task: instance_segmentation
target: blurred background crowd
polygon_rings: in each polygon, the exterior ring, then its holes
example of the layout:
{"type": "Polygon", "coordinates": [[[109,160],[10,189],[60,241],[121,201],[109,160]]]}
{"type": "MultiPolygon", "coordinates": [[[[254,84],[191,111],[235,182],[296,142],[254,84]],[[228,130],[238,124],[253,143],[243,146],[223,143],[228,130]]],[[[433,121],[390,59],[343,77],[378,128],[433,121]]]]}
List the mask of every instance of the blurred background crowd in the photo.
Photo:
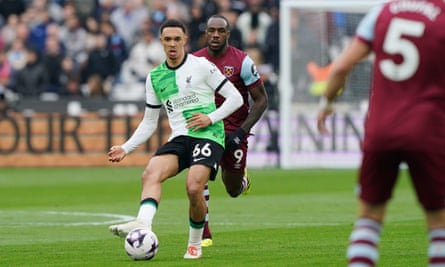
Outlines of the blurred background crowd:
{"type": "MultiPolygon", "coordinates": [[[[188,52],[192,52],[205,46],[204,34],[206,19],[213,14],[221,14],[227,17],[231,23],[231,36],[229,43],[247,52],[255,62],[265,82],[270,97],[276,98],[276,83],[279,72],[279,19],[279,0],[0,0],[0,102],[13,102],[18,99],[35,98],[44,101],[56,101],[62,98],[102,98],[109,101],[144,100],[144,86],[147,73],[155,66],[164,60],[163,49],[159,41],[159,25],[168,18],[176,18],[184,21],[188,25],[189,37],[188,52]]],[[[275,109],[276,102],[272,99],[270,108],[275,109]]]]}

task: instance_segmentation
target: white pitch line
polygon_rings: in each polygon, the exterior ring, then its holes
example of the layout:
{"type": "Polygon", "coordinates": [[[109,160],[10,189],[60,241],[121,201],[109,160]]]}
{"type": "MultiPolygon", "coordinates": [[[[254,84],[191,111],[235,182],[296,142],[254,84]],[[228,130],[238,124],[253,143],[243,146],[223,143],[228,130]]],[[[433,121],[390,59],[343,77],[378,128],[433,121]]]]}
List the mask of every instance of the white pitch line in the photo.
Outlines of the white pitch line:
{"type": "MultiPolygon", "coordinates": [[[[40,215],[48,215],[55,216],[53,215],[64,216],[92,217],[96,217],[113,218],[110,220],[106,220],[88,221],[66,222],[49,222],[51,221],[43,222],[32,222],[32,216],[28,216],[26,222],[13,222],[14,225],[27,225],[50,226],[77,226],[100,225],[113,224],[132,220],[135,218],[132,216],[118,214],[106,213],[75,212],[63,211],[0,211],[0,215],[8,215],[14,217],[14,214],[22,214],[24,215],[32,213],[37,213],[40,215]]],[[[11,218],[8,219],[11,220],[11,218]]]]}
{"type": "MultiPolygon", "coordinates": [[[[84,226],[107,225],[125,222],[136,219],[135,217],[127,215],[108,213],[80,212],[60,211],[36,211],[14,210],[10,211],[0,210],[0,224],[18,226],[22,225],[45,226],[84,226]],[[57,222],[51,221],[51,216],[75,216],[79,217],[79,220],[71,222],[57,222]],[[105,220],[96,219],[95,221],[83,221],[80,217],[100,217],[105,220]],[[33,222],[33,214],[38,214],[40,217],[33,222]]],[[[278,226],[293,227],[320,226],[333,226],[342,225],[346,223],[351,223],[350,221],[346,222],[337,221],[333,222],[317,222],[313,221],[301,222],[296,221],[294,222],[274,222],[272,221],[259,223],[255,222],[254,226],[274,227],[278,226]]],[[[250,222],[247,222],[243,220],[232,222],[221,220],[213,220],[212,225],[229,226],[245,226],[254,225],[250,222]]],[[[401,222],[410,221],[420,219],[416,216],[405,216],[402,218],[394,218],[390,221],[401,222]]],[[[156,221],[157,224],[168,225],[177,225],[182,224],[179,222],[173,222],[170,220],[161,220],[156,221]]]]}
{"type": "MultiPolygon", "coordinates": [[[[0,211],[0,219],[2,215],[6,215],[12,217],[12,221],[9,217],[10,224],[17,226],[23,225],[44,226],[85,226],[108,225],[134,220],[135,217],[126,215],[107,213],[78,212],[62,211],[26,211],[22,210],[8,211],[0,211]],[[75,222],[51,222],[50,216],[59,216],[96,217],[111,218],[111,220],[83,221],[80,220],[75,222]],[[47,221],[43,222],[32,221],[32,213],[38,213],[41,217],[48,215],[47,221]],[[26,223],[18,217],[15,221],[14,219],[14,215],[25,216],[27,217],[26,223]]],[[[263,222],[261,225],[268,227],[284,226],[289,227],[319,226],[332,226],[339,225],[342,223],[317,223],[313,222],[301,223],[283,223],[263,222]]],[[[247,226],[252,224],[241,221],[239,222],[226,222],[216,221],[211,224],[223,226],[239,225],[247,226]]],[[[162,224],[177,225],[181,223],[173,223],[170,221],[162,221],[162,224]]],[[[0,220],[0,221],[7,221],[5,220],[0,220]]],[[[258,226],[258,223],[254,224],[258,226]]]]}

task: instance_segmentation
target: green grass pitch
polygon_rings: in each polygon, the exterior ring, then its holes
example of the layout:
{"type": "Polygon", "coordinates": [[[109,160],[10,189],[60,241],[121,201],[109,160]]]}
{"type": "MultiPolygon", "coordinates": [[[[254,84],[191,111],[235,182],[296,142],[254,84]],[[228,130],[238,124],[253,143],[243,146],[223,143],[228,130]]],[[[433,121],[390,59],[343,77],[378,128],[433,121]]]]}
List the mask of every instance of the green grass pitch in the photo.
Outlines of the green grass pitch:
{"type": "MultiPolygon", "coordinates": [[[[116,167],[100,168],[3,168],[0,172],[0,266],[213,266],[302,266],[345,266],[345,252],[349,234],[356,215],[356,199],[354,193],[356,170],[311,169],[307,170],[250,169],[249,174],[252,179],[252,192],[248,195],[233,199],[226,194],[220,178],[210,184],[210,221],[215,245],[203,249],[203,258],[199,260],[186,260],[182,258],[185,251],[188,234],[188,204],[185,192],[184,173],[164,183],[162,200],[154,220],[153,229],[160,241],[160,248],[155,258],[148,262],[133,261],[124,253],[123,240],[111,235],[107,228],[109,224],[135,216],[138,210],[141,168],[116,167]]],[[[379,266],[426,266],[427,237],[422,213],[417,203],[406,174],[402,173],[389,209],[381,241],[379,266]]]]}

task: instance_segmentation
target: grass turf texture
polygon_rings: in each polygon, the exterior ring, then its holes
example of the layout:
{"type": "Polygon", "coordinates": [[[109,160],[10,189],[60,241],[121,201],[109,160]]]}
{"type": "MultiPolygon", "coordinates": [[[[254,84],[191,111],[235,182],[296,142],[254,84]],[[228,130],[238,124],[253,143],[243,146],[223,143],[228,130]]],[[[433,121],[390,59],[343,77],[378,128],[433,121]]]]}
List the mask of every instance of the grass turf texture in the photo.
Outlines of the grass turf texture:
{"type": "MultiPolygon", "coordinates": [[[[252,190],[250,195],[232,199],[225,192],[220,177],[211,184],[210,219],[214,242],[213,247],[203,248],[203,258],[199,260],[186,260],[182,258],[185,251],[188,235],[187,201],[185,191],[184,173],[165,182],[163,186],[163,197],[154,220],[153,229],[160,241],[160,248],[155,258],[148,262],[137,262],[130,259],[125,253],[122,240],[108,233],[108,221],[115,219],[100,214],[106,213],[136,216],[138,208],[141,168],[110,167],[106,168],[49,168],[1,169],[0,177],[0,266],[224,266],[345,266],[345,250],[356,213],[356,200],[354,194],[356,170],[248,170],[252,180],[252,190]]],[[[424,220],[405,173],[402,173],[389,209],[381,242],[379,266],[425,266],[427,240],[424,220]]]]}

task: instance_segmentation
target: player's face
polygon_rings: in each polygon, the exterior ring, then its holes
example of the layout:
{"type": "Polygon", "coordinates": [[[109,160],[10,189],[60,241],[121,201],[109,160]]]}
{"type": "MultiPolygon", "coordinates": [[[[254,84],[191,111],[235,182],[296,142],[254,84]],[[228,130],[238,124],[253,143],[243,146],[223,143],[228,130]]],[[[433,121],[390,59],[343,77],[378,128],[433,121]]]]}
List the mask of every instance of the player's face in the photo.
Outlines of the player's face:
{"type": "Polygon", "coordinates": [[[185,52],[184,47],[186,43],[187,37],[180,27],[168,27],[164,28],[161,34],[160,41],[163,45],[164,51],[168,59],[172,61],[182,60],[185,52]]]}
{"type": "Polygon", "coordinates": [[[206,36],[207,44],[210,49],[214,51],[218,51],[223,49],[226,47],[228,39],[230,35],[230,31],[227,24],[225,20],[220,18],[213,18],[208,21],[208,22],[206,30],[206,36]]]}

